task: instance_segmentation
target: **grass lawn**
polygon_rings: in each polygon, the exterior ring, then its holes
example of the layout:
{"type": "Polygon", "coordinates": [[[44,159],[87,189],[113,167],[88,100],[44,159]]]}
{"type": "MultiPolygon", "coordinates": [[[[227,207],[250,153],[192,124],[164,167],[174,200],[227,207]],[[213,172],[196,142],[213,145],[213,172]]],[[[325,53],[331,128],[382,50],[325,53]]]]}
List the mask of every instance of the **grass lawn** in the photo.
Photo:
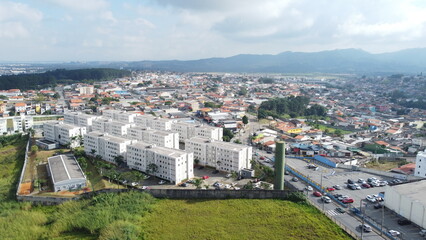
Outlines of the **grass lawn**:
{"type": "Polygon", "coordinates": [[[154,209],[144,220],[142,224],[145,229],[146,239],[244,239],[352,239],[336,225],[312,206],[301,205],[289,201],[275,200],[255,200],[240,199],[236,200],[162,200],[155,204],[154,209]]]}
{"type": "Polygon", "coordinates": [[[26,143],[26,139],[27,138],[23,137],[15,143],[11,145],[0,148],[0,202],[1,202],[7,199],[13,199],[16,191],[16,184],[19,179],[24,160],[25,149],[26,143]]]}
{"type": "MultiPolygon", "coordinates": [[[[324,132],[327,128],[328,130],[328,132],[331,133],[333,133],[338,129],[330,127],[324,125],[318,124],[319,125],[319,129],[323,131],[324,132]]],[[[351,131],[341,130],[340,130],[342,134],[347,134],[352,133],[351,131]]]]}
{"type": "Polygon", "coordinates": [[[388,171],[392,169],[397,168],[401,165],[407,164],[407,162],[403,161],[374,161],[366,163],[366,167],[372,169],[383,171],[388,171]]]}

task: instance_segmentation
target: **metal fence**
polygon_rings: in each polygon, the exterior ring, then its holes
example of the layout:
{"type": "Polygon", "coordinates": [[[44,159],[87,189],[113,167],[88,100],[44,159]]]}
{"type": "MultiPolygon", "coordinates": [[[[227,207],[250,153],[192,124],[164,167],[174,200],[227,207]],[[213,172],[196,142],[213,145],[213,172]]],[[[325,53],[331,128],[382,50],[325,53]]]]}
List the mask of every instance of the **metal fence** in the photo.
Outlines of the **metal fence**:
{"type": "Polygon", "coordinates": [[[389,234],[384,226],[382,230],[381,226],[372,219],[366,215],[362,214],[360,210],[357,208],[355,207],[350,210],[354,213],[354,215],[362,219],[368,224],[373,227],[380,232],[382,232],[387,237],[392,240],[398,240],[398,238],[396,238],[389,234]]]}

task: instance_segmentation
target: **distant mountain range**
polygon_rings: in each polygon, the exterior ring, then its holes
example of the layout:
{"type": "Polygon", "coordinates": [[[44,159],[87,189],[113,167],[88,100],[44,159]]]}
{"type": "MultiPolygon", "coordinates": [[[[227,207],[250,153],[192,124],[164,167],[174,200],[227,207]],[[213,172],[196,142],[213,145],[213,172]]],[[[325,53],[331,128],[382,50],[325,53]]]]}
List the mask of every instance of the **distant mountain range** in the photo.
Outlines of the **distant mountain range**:
{"type": "MultiPolygon", "coordinates": [[[[316,52],[309,53],[301,52],[285,52],[275,55],[267,55],[243,54],[225,58],[212,58],[196,60],[182,61],[178,60],[156,61],[112,62],[97,62],[85,63],[85,66],[121,68],[139,70],[155,70],[185,72],[237,72],[260,73],[268,72],[273,73],[310,73],[314,72],[327,73],[355,73],[359,74],[380,73],[415,73],[426,72],[426,48],[415,48],[390,53],[374,54],[358,49],[346,49],[316,52]]],[[[77,62],[73,65],[79,65],[77,62]]]]}

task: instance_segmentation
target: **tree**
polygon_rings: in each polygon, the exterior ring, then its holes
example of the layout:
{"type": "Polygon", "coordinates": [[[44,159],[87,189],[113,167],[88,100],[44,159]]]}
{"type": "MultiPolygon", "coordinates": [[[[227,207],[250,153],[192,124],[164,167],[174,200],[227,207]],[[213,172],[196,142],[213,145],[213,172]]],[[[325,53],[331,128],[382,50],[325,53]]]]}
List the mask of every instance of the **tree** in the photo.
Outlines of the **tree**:
{"type": "Polygon", "coordinates": [[[37,145],[33,145],[32,147],[31,145],[31,150],[32,154],[35,154],[39,149],[37,145]]]}
{"type": "Polygon", "coordinates": [[[88,165],[87,160],[87,159],[83,157],[79,157],[78,159],[77,157],[77,162],[78,162],[82,169],[86,169],[88,165]]]}
{"type": "Polygon", "coordinates": [[[224,128],[223,129],[223,140],[229,142],[234,136],[234,135],[231,130],[224,128]]]}
{"type": "Polygon", "coordinates": [[[243,143],[238,139],[237,138],[234,142],[234,143],[241,144],[243,143]]]}
{"type": "Polygon", "coordinates": [[[114,161],[116,162],[118,166],[122,166],[120,165],[124,164],[124,157],[122,155],[118,155],[114,157],[114,161]]]}
{"type": "Polygon", "coordinates": [[[335,135],[339,136],[339,137],[343,135],[342,130],[338,129],[337,128],[334,132],[335,135]]]}
{"type": "Polygon", "coordinates": [[[157,173],[158,171],[158,167],[155,163],[151,163],[149,164],[148,164],[147,168],[147,172],[151,174],[157,173]]]}
{"type": "Polygon", "coordinates": [[[204,179],[198,178],[196,180],[195,178],[193,185],[194,183],[194,187],[195,185],[197,189],[200,189],[204,181],[202,180],[204,179]]]}
{"type": "Polygon", "coordinates": [[[91,155],[95,155],[96,151],[95,149],[91,149],[91,155]]]}
{"type": "Polygon", "coordinates": [[[200,160],[197,158],[194,159],[194,164],[197,165],[199,164],[200,160]]]}
{"type": "Polygon", "coordinates": [[[53,96],[54,99],[59,99],[60,98],[60,94],[56,92],[53,96]]]}
{"type": "Polygon", "coordinates": [[[245,114],[242,118],[243,125],[244,123],[245,125],[248,124],[248,118],[245,114]]]}
{"type": "Polygon", "coordinates": [[[238,90],[238,95],[242,96],[246,96],[248,92],[246,88],[245,87],[241,87],[239,91],[238,90]]]}

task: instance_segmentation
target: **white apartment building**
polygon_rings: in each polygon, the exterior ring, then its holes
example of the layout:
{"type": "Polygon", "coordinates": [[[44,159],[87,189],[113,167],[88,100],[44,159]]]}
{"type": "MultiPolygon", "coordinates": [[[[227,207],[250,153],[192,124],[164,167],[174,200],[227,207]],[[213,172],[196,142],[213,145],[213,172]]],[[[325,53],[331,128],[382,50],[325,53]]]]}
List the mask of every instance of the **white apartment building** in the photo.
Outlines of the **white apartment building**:
{"type": "Polygon", "coordinates": [[[414,174],[414,176],[417,176],[426,178],[426,151],[422,152],[418,152],[417,156],[416,157],[416,166],[414,174]]]}
{"type": "Polygon", "coordinates": [[[106,118],[110,118],[114,120],[127,123],[131,123],[135,122],[135,119],[139,114],[131,112],[120,111],[116,110],[104,110],[103,112],[103,116],[106,118]]]}
{"type": "Polygon", "coordinates": [[[185,141],[185,151],[194,153],[194,159],[198,159],[200,164],[209,166],[214,167],[218,170],[228,172],[235,171],[237,172],[243,168],[251,168],[252,151],[252,147],[246,146],[245,145],[232,143],[220,141],[215,141],[207,138],[201,137],[194,137],[185,141]]]}
{"type": "Polygon", "coordinates": [[[128,129],[135,126],[135,124],[131,123],[122,122],[112,120],[114,121],[106,122],[105,125],[105,132],[115,136],[125,137],[128,133],[128,129]]]}
{"type": "Polygon", "coordinates": [[[181,122],[177,122],[172,125],[172,131],[175,132],[179,133],[179,141],[183,142],[187,139],[189,139],[196,136],[208,138],[218,141],[222,141],[223,133],[223,129],[221,128],[213,127],[206,125],[197,125],[190,123],[181,122]]]}
{"type": "Polygon", "coordinates": [[[94,87],[92,86],[81,86],[79,89],[80,95],[84,95],[93,94],[94,92],[94,87]]]}
{"type": "Polygon", "coordinates": [[[0,120],[0,134],[11,134],[25,131],[33,127],[33,117],[31,116],[21,115],[19,116],[1,117],[0,120]]]}
{"type": "Polygon", "coordinates": [[[65,112],[64,115],[64,121],[65,123],[74,125],[86,128],[88,132],[92,131],[92,127],[93,123],[94,122],[99,118],[98,116],[86,114],[79,112],[65,112]]]}
{"type": "Polygon", "coordinates": [[[177,149],[179,149],[179,135],[180,134],[166,131],[155,130],[148,128],[138,127],[135,127],[128,129],[127,138],[145,142],[149,144],[155,144],[156,146],[177,149]]]}
{"type": "Polygon", "coordinates": [[[168,131],[172,129],[172,125],[173,125],[175,121],[170,119],[160,118],[155,117],[151,115],[140,115],[135,118],[135,122],[137,126],[144,127],[148,127],[152,129],[157,130],[168,131]]]}
{"type": "Polygon", "coordinates": [[[113,163],[116,163],[116,156],[123,156],[123,160],[126,161],[126,146],[136,142],[136,141],[110,135],[106,133],[96,132],[91,132],[86,134],[84,138],[84,149],[86,153],[93,156],[100,155],[103,160],[113,163]]]}
{"type": "Polygon", "coordinates": [[[80,145],[80,140],[86,133],[86,128],[68,124],[61,122],[47,122],[43,124],[44,136],[45,139],[53,142],[57,142],[62,145],[70,144],[71,149],[80,145]]]}
{"type": "Polygon", "coordinates": [[[182,182],[183,180],[193,178],[193,154],[180,150],[160,147],[142,142],[138,142],[127,146],[127,163],[130,168],[149,173],[174,183],[182,182]],[[154,173],[153,170],[157,170],[154,173]]]}
{"type": "Polygon", "coordinates": [[[112,119],[101,117],[100,117],[95,120],[97,121],[93,121],[92,130],[93,131],[102,132],[106,132],[107,127],[106,126],[107,123],[112,121],[112,119]]]}

